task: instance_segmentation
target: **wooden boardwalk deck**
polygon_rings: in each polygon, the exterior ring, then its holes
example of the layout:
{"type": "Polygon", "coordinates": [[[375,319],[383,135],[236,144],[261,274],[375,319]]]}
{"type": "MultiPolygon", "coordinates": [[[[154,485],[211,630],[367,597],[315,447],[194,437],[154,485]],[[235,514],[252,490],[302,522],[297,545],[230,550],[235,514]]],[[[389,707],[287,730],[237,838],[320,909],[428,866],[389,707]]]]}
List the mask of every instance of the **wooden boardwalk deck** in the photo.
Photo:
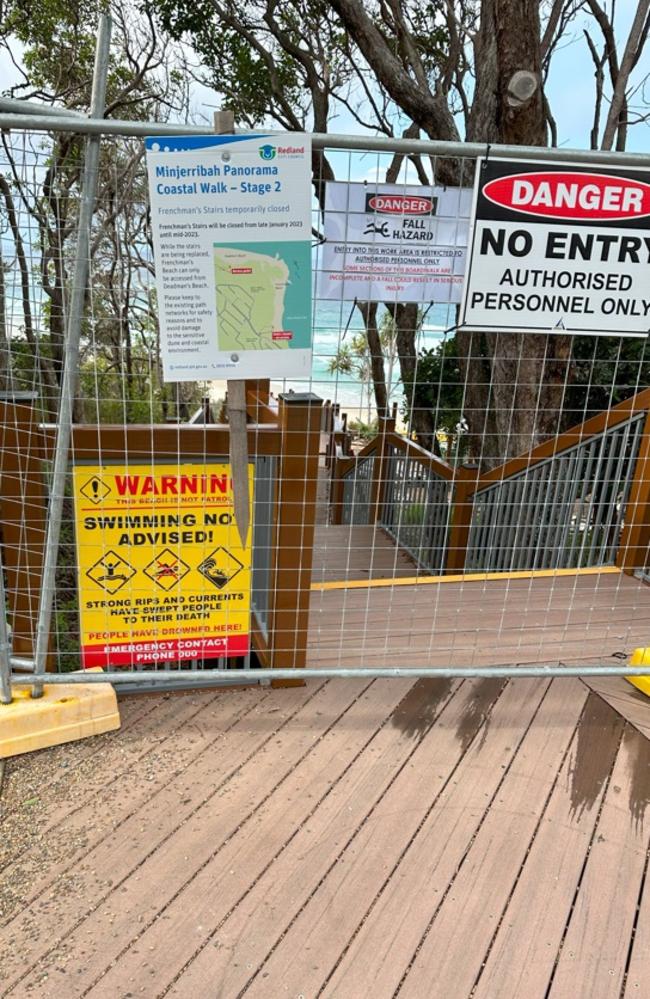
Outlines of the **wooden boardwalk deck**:
{"type": "MultiPolygon", "coordinates": [[[[0,852],[0,997],[50,999],[217,999],[300,999],[639,999],[650,994],[650,811],[650,701],[622,680],[368,680],[311,680],[302,688],[209,691],[122,699],[122,731],[9,761],[3,787],[0,852]]],[[[650,588],[619,574],[445,583],[409,583],[414,568],[381,531],[329,527],[318,524],[309,636],[311,665],[437,665],[607,660],[648,642],[650,588]],[[363,584],[393,577],[396,585],[363,584]]]]}
{"type": "Polygon", "coordinates": [[[9,762],[3,791],[2,996],[125,999],[133,997],[283,997],[481,999],[636,999],[650,994],[650,882],[646,877],[650,831],[650,741],[580,680],[431,681],[310,681],[305,688],[211,692],[124,700],[123,731],[9,762]]]}
{"type": "Polygon", "coordinates": [[[579,575],[404,585],[331,589],[317,589],[312,593],[309,632],[309,664],[313,666],[477,666],[593,659],[616,660],[650,641],[650,586],[617,572],[591,575],[579,575]]]}
{"type": "Polygon", "coordinates": [[[416,567],[407,555],[393,543],[383,530],[374,526],[342,525],[316,525],[314,544],[314,561],[312,577],[314,584],[339,580],[360,580],[411,577],[416,574],[416,567]]]}

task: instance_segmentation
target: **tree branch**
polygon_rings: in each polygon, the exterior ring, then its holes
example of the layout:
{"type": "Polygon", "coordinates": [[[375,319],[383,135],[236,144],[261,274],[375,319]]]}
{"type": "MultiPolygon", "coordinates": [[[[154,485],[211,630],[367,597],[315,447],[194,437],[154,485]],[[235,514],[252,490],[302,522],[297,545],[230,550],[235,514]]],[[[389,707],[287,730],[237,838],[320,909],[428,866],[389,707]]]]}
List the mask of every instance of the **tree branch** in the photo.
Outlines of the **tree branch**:
{"type": "Polygon", "coordinates": [[[433,95],[429,89],[419,86],[409,75],[403,65],[392,52],[385,39],[363,8],[359,0],[332,0],[331,5],[339,16],[344,27],[349,31],[368,64],[376,75],[379,82],[400,108],[431,138],[456,141],[460,138],[458,130],[444,95],[433,95]]]}

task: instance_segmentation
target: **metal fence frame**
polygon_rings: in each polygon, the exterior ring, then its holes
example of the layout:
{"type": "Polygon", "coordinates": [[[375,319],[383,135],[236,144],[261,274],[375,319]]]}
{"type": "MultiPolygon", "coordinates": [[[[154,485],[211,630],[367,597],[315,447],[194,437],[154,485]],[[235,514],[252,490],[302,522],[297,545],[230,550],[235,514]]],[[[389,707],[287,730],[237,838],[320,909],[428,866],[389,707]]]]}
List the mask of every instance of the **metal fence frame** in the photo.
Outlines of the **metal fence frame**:
{"type": "MultiPolygon", "coordinates": [[[[90,116],[4,99],[0,100],[0,129],[25,131],[36,130],[51,132],[73,131],[86,137],[84,175],[76,257],[66,333],[66,361],[62,384],[56,448],[48,519],[48,530],[37,632],[37,645],[33,659],[10,654],[4,611],[4,586],[0,591],[0,659],[0,701],[6,702],[9,696],[9,667],[34,670],[31,676],[13,673],[11,683],[31,686],[34,697],[42,693],[46,666],[65,477],[67,469],[71,427],[71,405],[78,364],[78,347],[88,273],[88,249],[100,142],[103,136],[212,135],[213,129],[191,125],[109,120],[102,119],[110,37],[110,18],[103,16],[99,26],[90,116]]],[[[578,157],[600,167],[608,165],[648,167],[648,157],[643,154],[467,143],[331,134],[312,135],[313,149],[360,150],[430,156],[474,158],[488,153],[493,158],[524,158],[570,162],[578,157]]],[[[256,673],[256,680],[294,680],[305,676],[374,677],[552,676],[643,675],[643,668],[602,666],[598,667],[570,667],[451,669],[320,669],[284,668],[264,669],[256,673]]],[[[156,683],[171,683],[179,678],[176,671],[162,670],[155,674],[138,671],[125,673],[107,672],[99,676],[79,674],[49,674],[46,679],[51,683],[109,681],[129,685],[152,679],[156,683]]],[[[219,679],[221,671],[207,670],[201,673],[202,683],[219,679]]],[[[247,671],[229,671],[229,680],[252,679],[247,671]]],[[[376,510],[381,498],[376,497],[376,510]]]]}

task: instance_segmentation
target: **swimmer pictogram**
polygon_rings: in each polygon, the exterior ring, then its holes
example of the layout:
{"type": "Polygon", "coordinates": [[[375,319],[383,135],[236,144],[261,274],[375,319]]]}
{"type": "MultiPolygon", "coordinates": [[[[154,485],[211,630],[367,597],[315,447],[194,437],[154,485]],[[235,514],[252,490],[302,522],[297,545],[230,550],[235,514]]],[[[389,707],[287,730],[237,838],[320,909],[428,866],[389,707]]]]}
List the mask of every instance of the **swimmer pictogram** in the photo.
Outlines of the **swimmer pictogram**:
{"type": "Polygon", "coordinates": [[[163,589],[169,590],[176,586],[180,581],[191,569],[188,565],[168,548],[167,548],[156,555],[153,561],[144,568],[143,572],[163,589]]]}
{"type": "Polygon", "coordinates": [[[106,553],[86,572],[86,576],[107,592],[113,594],[119,590],[135,575],[136,571],[133,567],[114,551],[110,550],[106,553]]]}

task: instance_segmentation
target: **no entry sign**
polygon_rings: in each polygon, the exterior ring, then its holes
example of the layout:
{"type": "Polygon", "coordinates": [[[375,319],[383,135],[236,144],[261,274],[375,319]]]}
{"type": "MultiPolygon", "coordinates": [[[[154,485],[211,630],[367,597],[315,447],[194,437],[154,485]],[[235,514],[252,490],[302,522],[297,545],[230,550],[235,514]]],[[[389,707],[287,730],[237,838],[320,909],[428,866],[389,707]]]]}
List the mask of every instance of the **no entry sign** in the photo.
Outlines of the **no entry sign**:
{"type": "Polygon", "coordinates": [[[597,168],[582,164],[480,159],[477,164],[472,232],[460,325],[466,329],[523,332],[570,332],[595,335],[644,336],[650,331],[650,170],[597,168]]]}

